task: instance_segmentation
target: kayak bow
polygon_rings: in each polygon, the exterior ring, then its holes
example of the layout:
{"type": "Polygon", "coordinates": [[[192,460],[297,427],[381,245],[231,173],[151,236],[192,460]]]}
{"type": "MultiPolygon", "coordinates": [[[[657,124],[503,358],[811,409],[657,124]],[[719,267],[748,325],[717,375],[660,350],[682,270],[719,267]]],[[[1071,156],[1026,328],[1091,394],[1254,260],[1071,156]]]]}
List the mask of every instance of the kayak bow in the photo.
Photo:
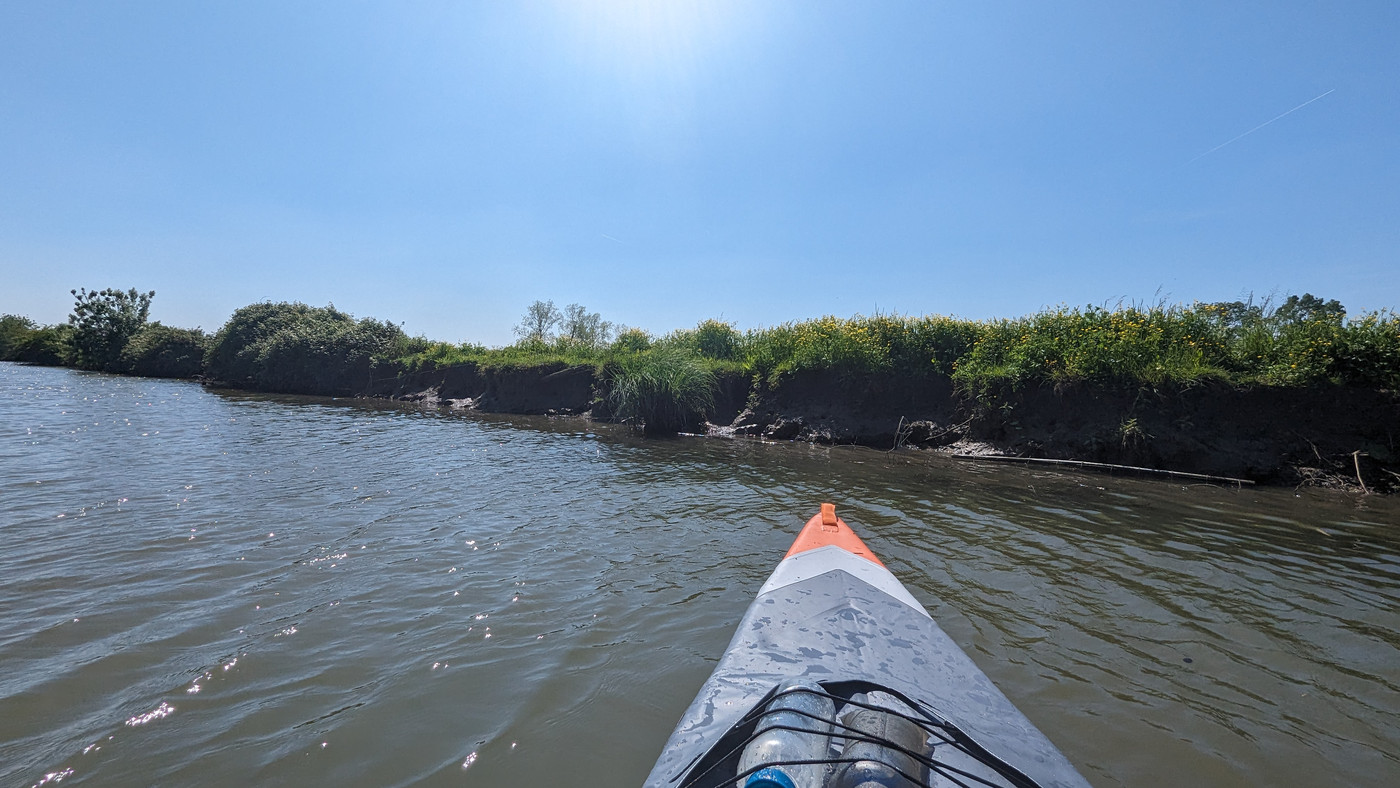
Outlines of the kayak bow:
{"type": "Polygon", "coordinates": [[[1072,765],[935,623],[929,614],[828,504],[822,504],[749,606],[721,660],[675,728],[645,784],[649,788],[693,788],[727,786],[743,788],[834,788],[838,786],[1088,786],[1072,765]]]}

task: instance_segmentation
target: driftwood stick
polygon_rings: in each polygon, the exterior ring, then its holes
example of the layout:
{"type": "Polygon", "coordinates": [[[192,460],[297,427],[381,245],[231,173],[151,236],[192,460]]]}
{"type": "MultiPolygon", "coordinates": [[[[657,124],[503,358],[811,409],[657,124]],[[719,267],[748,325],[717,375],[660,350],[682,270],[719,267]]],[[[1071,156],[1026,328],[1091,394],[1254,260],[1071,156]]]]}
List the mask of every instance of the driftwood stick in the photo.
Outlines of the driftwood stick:
{"type": "Polygon", "coordinates": [[[889,452],[893,452],[898,449],[902,441],[902,430],[904,421],[904,417],[902,415],[897,426],[893,445],[889,452]]]}
{"type": "Polygon", "coordinates": [[[1362,477],[1359,462],[1359,458],[1362,453],[1358,450],[1352,453],[1357,480],[1364,494],[1369,494],[1369,491],[1366,486],[1362,477]]]}
{"type": "Polygon", "coordinates": [[[1174,478],[1191,479],[1238,485],[1255,485],[1252,480],[1143,467],[1085,461],[1019,457],[1000,455],[977,455],[951,454],[947,455],[957,459],[978,460],[1032,464],[1040,464],[1080,468],[1110,473],[1117,472],[1124,472],[1147,475],[1159,475],[1174,478]]]}
{"type": "Polygon", "coordinates": [[[955,431],[967,427],[977,417],[973,416],[959,424],[953,425],[930,435],[930,439],[937,439],[955,431]]]}

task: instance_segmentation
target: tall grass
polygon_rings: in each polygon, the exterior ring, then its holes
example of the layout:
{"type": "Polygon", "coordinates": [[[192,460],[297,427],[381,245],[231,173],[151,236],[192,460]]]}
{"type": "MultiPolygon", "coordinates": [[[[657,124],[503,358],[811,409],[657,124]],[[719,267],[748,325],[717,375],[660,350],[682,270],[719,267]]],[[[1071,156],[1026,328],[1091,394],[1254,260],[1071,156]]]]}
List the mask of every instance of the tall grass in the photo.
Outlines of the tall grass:
{"type": "Polygon", "coordinates": [[[698,422],[714,407],[715,375],[697,356],[675,347],[658,347],[640,352],[619,354],[606,366],[604,378],[609,390],[609,402],[616,418],[643,428],[647,434],[675,434],[698,422]]]}
{"type": "Polygon", "coordinates": [[[564,337],[551,340],[524,339],[514,344],[498,348],[488,348],[482,345],[471,343],[458,344],[422,341],[413,353],[398,359],[406,370],[415,371],[429,365],[441,367],[470,363],[489,369],[531,367],[563,362],[567,364],[599,367],[611,357],[610,351],[564,337]]]}

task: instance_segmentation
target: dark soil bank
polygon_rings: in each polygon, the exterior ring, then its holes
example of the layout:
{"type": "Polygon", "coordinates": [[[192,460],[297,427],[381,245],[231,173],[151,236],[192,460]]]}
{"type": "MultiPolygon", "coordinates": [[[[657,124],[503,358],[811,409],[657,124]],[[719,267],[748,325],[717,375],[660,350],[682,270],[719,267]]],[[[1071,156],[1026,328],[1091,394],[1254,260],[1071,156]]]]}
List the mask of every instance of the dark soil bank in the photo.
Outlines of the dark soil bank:
{"type": "Polygon", "coordinates": [[[392,386],[370,392],[371,396],[380,396],[447,406],[471,408],[489,412],[558,415],[577,415],[590,412],[595,406],[595,374],[592,367],[570,366],[561,362],[537,367],[480,369],[475,363],[441,367],[429,366],[395,379],[392,386]]]}
{"type": "Polygon", "coordinates": [[[755,404],[732,423],[733,432],[772,438],[860,444],[880,448],[910,445],[961,453],[1088,461],[1238,478],[1264,483],[1293,485],[1307,483],[1389,490],[1399,481],[1400,396],[1393,392],[1346,387],[1274,388],[1205,384],[1189,387],[1106,387],[1101,385],[1043,386],[995,392],[979,400],[958,394],[945,377],[916,382],[842,381],[796,374],[755,398],[755,404]]]}
{"type": "MultiPolygon", "coordinates": [[[[827,374],[793,373],[771,387],[740,376],[721,377],[707,428],[711,435],[863,445],[883,449],[902,446],[936,449],[952,453],[1088,461],[1237,478],[1268,484],[1318,484],[1389,491],[1400,487],[1400,396],[1394,391],[1334,386],[1303,388],[1240,387],[1211,383],[1182,387],[1111,387],[1100,385],[1043,386],[993,392],[979,399],[958,393],[946,376],[918,380],[879,378],[844,379],[827,374]]],[[[378,385],[369,395],[496,412],[609,417],[592,368],[558,364],[534,368],[482,369],[472,364],[421,370],[378,385]]]]}

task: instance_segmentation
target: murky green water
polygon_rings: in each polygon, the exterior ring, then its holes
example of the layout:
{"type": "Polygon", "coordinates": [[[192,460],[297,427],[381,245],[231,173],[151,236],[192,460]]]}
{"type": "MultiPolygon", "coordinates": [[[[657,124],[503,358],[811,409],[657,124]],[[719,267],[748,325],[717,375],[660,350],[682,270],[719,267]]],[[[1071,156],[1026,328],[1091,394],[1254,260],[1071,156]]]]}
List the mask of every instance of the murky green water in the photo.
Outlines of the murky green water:
{"type": "Polygon", "coordinates": [[[0,784],[327,785],[621,786],[638,784],[729,638],[742,611],[817,503],[830,499],[969,654],[1096,785],[1386,785],[1400,780],[1400,502],[1281,490],[1236,490],[962,463],[924,455],[697,439],[657,442],[582,421],[433,413],[384,405],[212,393],[190,384],[0,365],[0,784]]]}

